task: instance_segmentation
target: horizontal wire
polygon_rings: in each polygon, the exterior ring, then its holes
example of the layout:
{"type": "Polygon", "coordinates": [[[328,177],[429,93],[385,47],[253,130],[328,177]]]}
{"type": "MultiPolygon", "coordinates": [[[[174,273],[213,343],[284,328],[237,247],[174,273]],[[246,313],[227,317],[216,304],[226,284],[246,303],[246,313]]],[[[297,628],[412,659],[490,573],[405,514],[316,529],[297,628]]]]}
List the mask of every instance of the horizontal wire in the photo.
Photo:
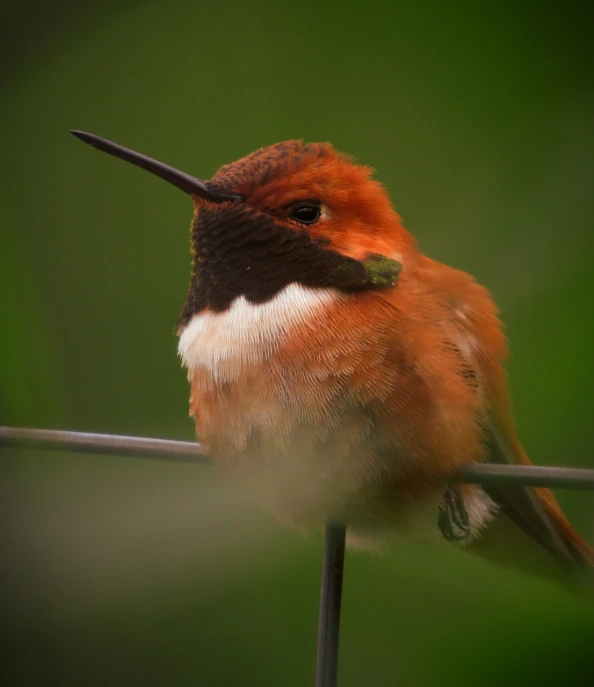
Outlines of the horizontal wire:
{"type": "MultiPolygon", "coordinates": [[[[198,443],[163,439],[55,430],[23,428],[0,426],[0,447],[13,447],[109,455],[128,456],[209,465],[210,461],[206,452],[198,443]]],[[[594,470],[576,468],[477,463],[460,465],[459,472],[451,477],[449,481],[488,485],[523,486],[580,489],[585,490],[594,489],[594,470]]]]}
{"type": "Polygon", "coordinates": [[[105,434],[77,432],[62,430],[35,429],[0,426],[0,447],[13,447],[39,449],[108,455],[127,456],[156,459],[177,462],[210,464],[208,456],[199,444],[192,442],[162,439],[105,434]]]}
{"type": "Polygon", "coordinates": [[[480,464],[464,464],[460,466],[458,475],[451,481],[487,485],[543,487],[594,490],[594,470],[590,469],[528,465],[482,463],[480,464]]]}

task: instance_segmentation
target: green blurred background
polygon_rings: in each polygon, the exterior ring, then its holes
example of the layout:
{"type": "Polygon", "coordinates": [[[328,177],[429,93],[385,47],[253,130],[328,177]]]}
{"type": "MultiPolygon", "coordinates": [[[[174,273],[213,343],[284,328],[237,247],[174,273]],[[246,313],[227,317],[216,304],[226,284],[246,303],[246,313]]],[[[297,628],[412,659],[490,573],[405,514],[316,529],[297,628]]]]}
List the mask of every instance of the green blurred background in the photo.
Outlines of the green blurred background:
{"type": "MultiPolygon", "coordinates": [[[[107,1],[98,3],[11,1],[2,8],[2,168],[0,249],[0,419],[3,423],[192,439],[186,379],[177,359],[173,329],[189,280],[188,232],[192,206],[181,193],[156,178],[85,147],[67,133],[71,127],[95,132],[205,178],[223,164],[281,139],[329,140],[374,168],[427,254],[471,272],[495,293],[511,342],[510,375],[520,434],[528,452],[537,463],[594,467],[592,443],[594,344],[591,301],[594,294],[594,100],[591,20],[587,3],[468,2],[288,3],[107,1]]],[[[2,451],[3,645],[10,650],[6,685],[313,685],[321,536],[302,538],[261,514],[212,469],[139,460],[2,451]]],[[[343,687],[590,684],[594,670],[594,613],[573,598],[548,585],[448,548],[400,545],[382,556],[347,555],[339,682],[343,687]]],[[[559,499],[582,533],[594,541],[593,494],[560,491],[559,499]]]]}

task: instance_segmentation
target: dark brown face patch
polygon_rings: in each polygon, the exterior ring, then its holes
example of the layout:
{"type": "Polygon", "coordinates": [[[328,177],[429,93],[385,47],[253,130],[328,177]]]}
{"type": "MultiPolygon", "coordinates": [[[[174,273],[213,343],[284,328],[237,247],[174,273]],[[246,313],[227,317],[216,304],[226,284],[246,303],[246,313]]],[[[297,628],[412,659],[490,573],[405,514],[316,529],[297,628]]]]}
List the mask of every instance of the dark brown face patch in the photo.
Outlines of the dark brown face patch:
{"type": "Polygon", "coordinates": [[[291,283],[297,283],[307,287],[332,288],[348,293],[394,285],[400,268],[398,262],[374,255],[362,262],[346,256],[313,239],[305,229],[292,229],[278,222],[272,217],[241,202],[235,202],[197,212],[192,229],[194,260],[188,297],[177,323],[178,327],[186,325],[193,315],[208,307],[215,311],[225,311],[237,297],[243,296],[251,303],[265,303],[291,283]]]}

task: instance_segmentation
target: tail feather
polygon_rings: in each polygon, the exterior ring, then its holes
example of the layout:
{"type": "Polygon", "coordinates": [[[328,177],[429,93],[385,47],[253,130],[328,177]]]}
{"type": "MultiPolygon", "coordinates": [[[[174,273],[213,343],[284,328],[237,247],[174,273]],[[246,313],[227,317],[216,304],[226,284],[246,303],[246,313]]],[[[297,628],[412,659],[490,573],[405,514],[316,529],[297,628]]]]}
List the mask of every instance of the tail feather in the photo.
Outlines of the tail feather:
{"type": "Polygon", "coordinates": [[[488,526],[481,536],[472,542],[468,550],[498,565],[552,583],[568,591],[590,599],[594,598],[594,568],[563,562],[553,556],[506,515],[502,513],[488,526]]]}
{"type": "MultiPolygon", "coordinates": [[[[506,537],[510,534],[509,524],[513,523],[518,528],[543,550],[552,555],[562,566],[556,571],[550,570],[556,579],[573,577],[577,567],[588,571],[594,582],[594,549],[588,545],[568,522],[552,492],[545,488],[501,487],[485,487],[485,490],[500,508],[505,521],[497,527],[491,526],[475,546],[477,552],[510,566],[523,568],[538,573],[541,568],[540,556],[528,546],[525,538],[519,537],[517,547],[511,546],[511,540],[499,547],[498,531],[506,530],[506,537]]],[[[514,434],[505,437],[493,424],[486,433],[489,462],[531,464],[514,434]]]]}
{"type": "Polygon", "coordinates": [[[544,491],[548,492],[546,496],[552,497],[552,493],[548,490],[535,489],[542,500],[545,510],[550,520],[554,525],[561,536],[572,557],[573,563],[578,566],[594,569],[594,550],[578,533],[570,524],[558,505],[555,500],[551,504],[549,497],[545,500],[540,492],[544,491]]]}

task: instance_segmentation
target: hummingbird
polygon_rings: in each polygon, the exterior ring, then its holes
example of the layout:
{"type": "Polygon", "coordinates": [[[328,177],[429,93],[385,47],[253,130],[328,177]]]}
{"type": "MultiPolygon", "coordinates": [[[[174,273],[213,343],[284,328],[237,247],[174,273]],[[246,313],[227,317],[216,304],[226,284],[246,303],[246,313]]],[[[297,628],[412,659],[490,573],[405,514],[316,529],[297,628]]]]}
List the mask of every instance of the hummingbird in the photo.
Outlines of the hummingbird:
{"type": "Polygon", "coordinates": [[[276,517],[302,531],[314,530],[330,519],[347,523],[348,546],[377,549],[396,536],[435,538],[468,548],[504,565],[557,579],[580,569],[594,569],[594,552],[569,523],[550,490],[543,488],[493,487],[451,482],[462,463],[531,464],[517,437],[504,365],[508,347],[491,293],[468,274],[423,255],[396,212],[384,187],[372,177],[373,170],[336,151],[330,144],[290,140],[263,148],[219,169],[210,180],[202,180],[95,135],[72,130],[83,142],[153,173],[190,195],[194,210],[191,228],[192,269],[188,294],[177,323],[178,350],[190,384],[190,413],[199,439],[214,461],[240,477],[276,517]],[[539,554],[548,556],[556,572],[542,573],[539,554]]]}

